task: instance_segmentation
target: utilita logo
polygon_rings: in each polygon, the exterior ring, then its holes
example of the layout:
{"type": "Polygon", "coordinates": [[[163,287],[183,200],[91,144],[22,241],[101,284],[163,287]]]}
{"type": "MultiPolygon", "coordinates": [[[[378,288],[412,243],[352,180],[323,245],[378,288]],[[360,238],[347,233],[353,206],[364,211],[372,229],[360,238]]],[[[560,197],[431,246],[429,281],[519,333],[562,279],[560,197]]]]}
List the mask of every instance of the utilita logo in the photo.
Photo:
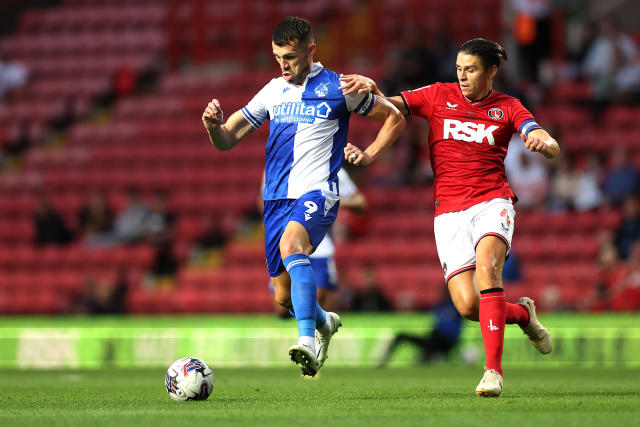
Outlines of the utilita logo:
{"type": "Polygon", "coordinates": [[[482,143],[486,139],[489,145],[495,145],[495,141],[493,136],[493,132],[498,129],[498,126],[492,125],[487,128],[484,124],[479,124],[472,122],[463,122],[452,119],[444,119],[443,136],[444,139],[449,139],[460,140],[470,142],[482,143]]]}
{"type": "Polygon", "coordinates": [[[316,117],[318,118],[327,119],[332,109],[326,101],[318,104],[312,103],[306,104],[303,102],[284,102],[279,105],[275,105],[273,108],[273,115],[275,123],[314,123],[316,117]]]}

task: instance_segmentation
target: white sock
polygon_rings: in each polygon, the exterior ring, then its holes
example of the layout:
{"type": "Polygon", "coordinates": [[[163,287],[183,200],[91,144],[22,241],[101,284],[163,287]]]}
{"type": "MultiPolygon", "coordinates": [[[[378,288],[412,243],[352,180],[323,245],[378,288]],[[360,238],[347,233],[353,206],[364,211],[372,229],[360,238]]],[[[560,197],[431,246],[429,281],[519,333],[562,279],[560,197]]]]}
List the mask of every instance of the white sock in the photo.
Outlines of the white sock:
{"type": "Polygon", "coordinates": [[[327,314],[326,319],[324,325],[317,329],[320,334],[325,336],[330,334],[332,330],[333,326],[333,318],[327,314]]]}
{"type": "Polygon", "coordinates": [[[316,351],[315,346],[315,339],[314,337],[306,336],[300,336],[299,338],[298,345],[304,345],[311,348],[311,350],[312,348],[314,355],[316,351]]]}

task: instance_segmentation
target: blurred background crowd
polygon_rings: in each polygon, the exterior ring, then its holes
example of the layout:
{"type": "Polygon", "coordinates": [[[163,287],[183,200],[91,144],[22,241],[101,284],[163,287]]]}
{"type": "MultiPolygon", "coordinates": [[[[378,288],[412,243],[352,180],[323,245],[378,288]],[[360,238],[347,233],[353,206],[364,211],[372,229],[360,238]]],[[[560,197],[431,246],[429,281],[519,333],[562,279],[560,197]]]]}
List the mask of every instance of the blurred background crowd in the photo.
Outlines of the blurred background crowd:
{"type": "MultiPolygon", "coordinates": [[[[318,45],[317,59],[336,72],[368,74],[390,95],[438,81],[455,81],[456,48],[466,40],[479,36],[502,43],[510,56],[494,87],[520,99],[560,143],[562,156],[551,161],[527,152],[515,134],[506,161],[508,179],[519,198],[513,249],[504,272],[507,295],[534,297],[542,310],[640,310],[640,37],[640,3],[634,1],[540,0],[249,1],[159,0],[5,0],[0,7],[0,314],[228,312],[259,312],[272,310],[262,243],[263,230],[255,201],[260,189],[266,129],[259,130],[231,152],[219,153],[210,145],[199,118],[209,99],[219,98],[227,115],[243,106],[279,71],[269,51],[272,27],[284,16],[295,15],[311,20],[318,45]]],[[[335,232],[340,291],[330,304],[340,310],[420,310],[438,305],[444,284],[433,237],[432,177],[427,144],[428,127],[424,120],[410,118],[403,136],[381,160],[370,168],[349,170],[369,203],[366,213],[341,212],[335,232]]],[[[376,127],[359,117],[351,119],[349,141],[363,147],[375,136],[376,127]]]]}

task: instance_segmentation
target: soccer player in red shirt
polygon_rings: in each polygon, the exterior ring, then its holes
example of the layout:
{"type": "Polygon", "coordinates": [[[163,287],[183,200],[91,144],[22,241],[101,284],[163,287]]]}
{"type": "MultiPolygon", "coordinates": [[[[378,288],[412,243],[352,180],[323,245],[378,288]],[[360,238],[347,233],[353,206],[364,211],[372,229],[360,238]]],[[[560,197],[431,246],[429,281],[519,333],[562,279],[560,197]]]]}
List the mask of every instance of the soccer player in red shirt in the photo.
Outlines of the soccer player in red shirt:
{"type": "MultiPolygon", "coordinates": [[[[459,50],[456,62],[458,83],[437,83],[387,98],[405,115],[419,116],[428,120],[430,127],[429,137],[430,159],[434,175],[435,218],[434,231],[438,253],[451,296],[459,313],[468,319],[480,322],[486,357],[485,374],[475,390],[477,395],[483,397],[499,397],[503,384],[501,364],[505,324],[518,324],[539,352],[545,354],[550,352],[552,347],[550,334],[537,319],[534,303],[530,298],[522,297],[514,304],[506,302],[501,276],[504,263],[509,251],[513,234],[515,213],[513,204],[517,199],[506,181],[504,161],[512,134],[518,131],[528,150],[553,158],[559,154],[559,144],[536,122],[532,115],[517,99],[493,90],[492,85],[502,59],[507,60],[506,50],[497,43],[477,38],[464,43],[459,50]]],[[[342,77],[344,92],[373,93],[384,97],[373,80],[359,75],[347,75],[342,77]]],[[[366,165],[367,153],[348,143],[345,149],[345,158],[352,163],[366,165]]]]}

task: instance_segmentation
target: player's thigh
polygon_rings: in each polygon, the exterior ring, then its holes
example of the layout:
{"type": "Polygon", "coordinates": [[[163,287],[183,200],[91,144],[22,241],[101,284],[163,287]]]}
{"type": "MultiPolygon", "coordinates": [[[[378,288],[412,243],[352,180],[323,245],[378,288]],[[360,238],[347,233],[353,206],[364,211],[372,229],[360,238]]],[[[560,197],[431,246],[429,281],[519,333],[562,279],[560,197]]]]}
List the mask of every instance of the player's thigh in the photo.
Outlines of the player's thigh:
{"type": "Polygon", "coordinates": [[[512,201],[507,198],[497,198],[481,204],[476,207],[477,211],[473,220],[473,237],[476,254],[476,280],[481,290],[493,287],[502,287],[502,268],[510,249],[515,223],[515,212],[512,201]]]}
{"type": "Polygon", "coordinates": [[[477,286],[474,280],[475,270],[467,270],[456,275],[450,278],[447,283],[452,300],[457,310],[461,316],[471,320],[478,320],[478,314],[480,298],[480,294],[477,286]]]}
{"type": "Polygon", "coordinates": [[[475,250],[473,242],[471,226],[472,219],[468,211],[461,211],[438,215],[434,220],[434,232],[438,254],[446,282],[463,272],[475,269],[475,250]]]}
{"type": "Polygon", "coordinates": [[[486,235],[478,243],[476,247],[476,281],[480,291],[491,288],[502,287],[502,270],[506,259],[507,247],[504,240],[492,235],[486,235]]]}
{"type": "Polygon", "coordinates": [[[474,249],[484,237],[493,236],[503,241],[506,248],[505,257],[509,252],[515,226],[515,211],[512,201],[508,198],[497,198],[477,205],[473,208],[477,211],[473,215],[472,234],[474,249]]]}
{"type": "Polygon", "coordinates": [[[330,227],[336,219],[339,204],[339,200],[328,197],[319,190],[315,190],[305,194],[295,201],[294,205],[280,243],[280,251],[283,258],[285,258],[293,253],[302,253],[311,254],[316,247],[321,243],[330,227]]]}

